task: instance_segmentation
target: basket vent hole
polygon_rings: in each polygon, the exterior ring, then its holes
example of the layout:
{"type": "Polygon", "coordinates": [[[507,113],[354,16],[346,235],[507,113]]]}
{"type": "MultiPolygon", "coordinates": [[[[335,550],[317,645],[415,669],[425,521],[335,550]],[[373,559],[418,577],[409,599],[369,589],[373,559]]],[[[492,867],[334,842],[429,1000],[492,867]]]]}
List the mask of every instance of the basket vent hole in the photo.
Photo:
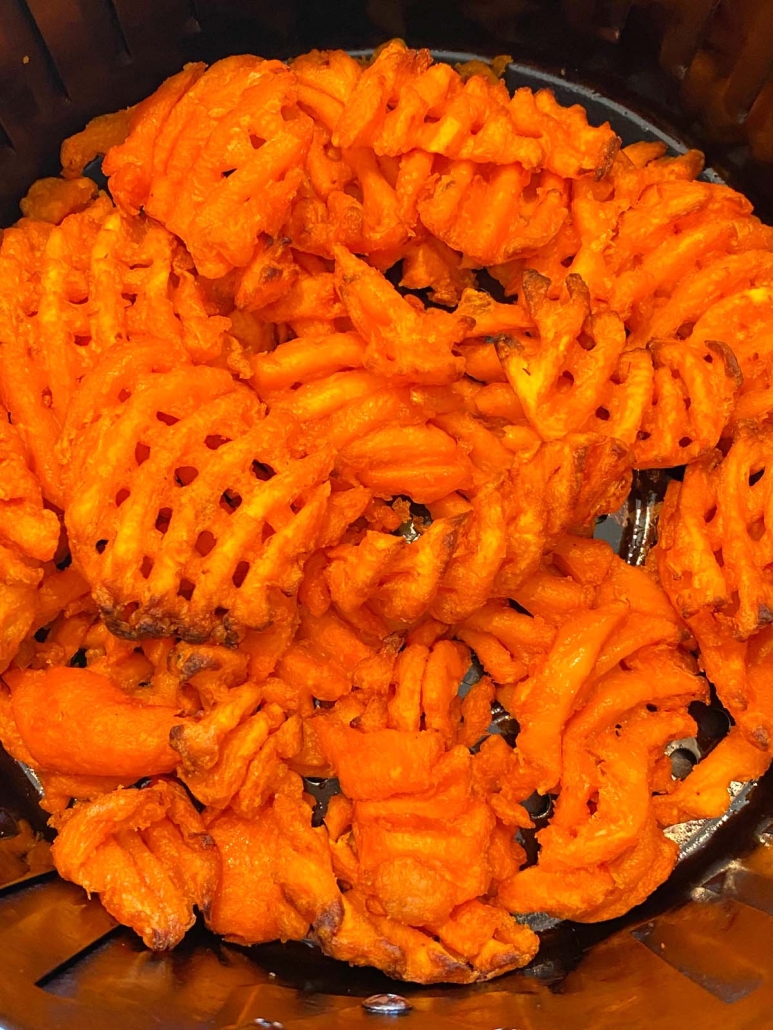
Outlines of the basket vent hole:
{"type": "Polygon", "coordinates": [[[690,750],[686,748],[676,748],[670,755],[672,775],[676,779],[685,779],[689,774],[697,762],[697,756],[690,750]]]}

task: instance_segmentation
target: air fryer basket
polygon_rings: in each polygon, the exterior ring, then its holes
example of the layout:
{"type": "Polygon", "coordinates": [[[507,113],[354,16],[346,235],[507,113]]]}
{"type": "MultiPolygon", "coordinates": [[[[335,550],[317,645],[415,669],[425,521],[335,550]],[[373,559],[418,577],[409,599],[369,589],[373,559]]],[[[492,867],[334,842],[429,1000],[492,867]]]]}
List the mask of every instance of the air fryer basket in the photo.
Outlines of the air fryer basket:
{"type": "MultiPolygon", "coordinates": [[[[631,1030],[699,1023],[701,1030],[761,1030],[773,1024],[773,831],[773,776],[739,790],[729,813],[720,820],[679,828],[682,859],[672,879],[641,908],[614,922],[588,927],[542,920],[543,946],[532,968],[489,983],[466,988],[397,986],[375,970],[352,970],[301,944],[237,949],[197,929],[171,954],[153,955],[78,888],[44,873],[0,887],[0,1026],[5,1030],[121,1030],[275,1027],[297,1030],[385,1026],[397,1016],[373,1013],[362,1004],[371,995],[398,991],[408,1004],[399,1024],[423,1030],[470,1027],[486,1030],[631,1030]]],[[[403,0],[73,0],[0,0],[0,225],[16,220],[18,201],[34,178],[57,171],[58,143],[94,115],[134,103],[189,59],[213,60],[236,51],[284,57],[315,47],[372,48],[395,34],[450,60],[474,54],[513,53],[507,84],[550,85],[563,103],[582,102],[595,122],[609,118],[623,140],[664,139],[674,150],[695,143],[707,151],[710,171],[749,194],[763,218],[773,217],[773,0],[403,0]]],[[[652,541],[665,475],[638,475],[626,508],[597,527],[628,561],[641,562],[652,541]]],[[[24,817],[41,831],[45,825],[32,785],[21,770],[0,750],[0,837],[15,832],[14,819],[24,817]]],[[[709,707],[697,714],[699,737],[682,745],[672,761],[688,761],[709,749],[727,727],[722,713],[709,707]]]]}

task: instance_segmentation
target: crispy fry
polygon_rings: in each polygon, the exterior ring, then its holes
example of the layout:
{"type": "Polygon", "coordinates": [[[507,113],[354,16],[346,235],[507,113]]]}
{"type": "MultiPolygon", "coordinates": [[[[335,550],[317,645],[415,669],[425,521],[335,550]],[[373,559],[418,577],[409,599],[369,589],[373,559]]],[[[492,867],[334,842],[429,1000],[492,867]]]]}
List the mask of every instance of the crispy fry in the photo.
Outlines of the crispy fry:
{"type": "Polygon", "coordinates": [[[51,852],[60,874],[99,894],[103,904],[115,917],[133,928],[151,949],[164,950],[175,946],[195,921],[194,906],[208,915],[219,877],[220,859],[214,844],[182,786],[163,780],[141,790],[118,790],[72,810],[62,817],[59,834],[51,852]]]}
{"type": "Polygon", "coordinates": [[[127,785],[143,776],[169,772],[175,767],[175,755],[169,745],[170,730],[181,722],[174,708],[147,706],[125,694],[107,678],[85,669],[57,667],[45,671],[11,672],[5,674],[12,691],[12,711],[21,739],[30,750],[36,767],[63,774],[108,775],[123,777],[127,785]],[[62,733],[63,726],[72,726],[73,732],[62,733]]]}

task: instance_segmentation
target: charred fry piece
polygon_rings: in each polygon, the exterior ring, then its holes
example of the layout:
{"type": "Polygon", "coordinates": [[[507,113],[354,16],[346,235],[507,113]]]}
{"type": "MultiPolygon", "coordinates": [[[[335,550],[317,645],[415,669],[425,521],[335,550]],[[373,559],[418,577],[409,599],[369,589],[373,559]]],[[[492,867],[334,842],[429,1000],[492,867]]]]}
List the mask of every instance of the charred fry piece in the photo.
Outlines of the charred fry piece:
{"type": "Polygon", "coordinates": [[[51,850],[59,874],[98,894],[109,913],[136,931],[150,949],[163,950],[175,947],[195,921],[194,907],[208,915],[221,873],[218,851],[182,786],[163,780],[141,790],[119,790],[74,808],[61,817],[59,834],[51,850]]]}

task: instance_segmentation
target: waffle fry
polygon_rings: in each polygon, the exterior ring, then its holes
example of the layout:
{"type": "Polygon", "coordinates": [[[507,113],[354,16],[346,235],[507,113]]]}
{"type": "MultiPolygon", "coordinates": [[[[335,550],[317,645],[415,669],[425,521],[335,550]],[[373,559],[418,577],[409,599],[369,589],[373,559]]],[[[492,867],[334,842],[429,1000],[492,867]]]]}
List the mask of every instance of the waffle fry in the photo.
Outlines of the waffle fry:
{"type": "Polygon", "coordinates": [[[219,878],[220,857],[183,788],[172,782],[162,780],[142,790],[118,790],[72,810],[61,817],[59,834],[52,850],[56,864],[62,874],[99,894],[104,905],[116,918],[134,927],[148,946],[158,949],[173,947],[195,921],[194,907],[208,913],[219,878]]]}

